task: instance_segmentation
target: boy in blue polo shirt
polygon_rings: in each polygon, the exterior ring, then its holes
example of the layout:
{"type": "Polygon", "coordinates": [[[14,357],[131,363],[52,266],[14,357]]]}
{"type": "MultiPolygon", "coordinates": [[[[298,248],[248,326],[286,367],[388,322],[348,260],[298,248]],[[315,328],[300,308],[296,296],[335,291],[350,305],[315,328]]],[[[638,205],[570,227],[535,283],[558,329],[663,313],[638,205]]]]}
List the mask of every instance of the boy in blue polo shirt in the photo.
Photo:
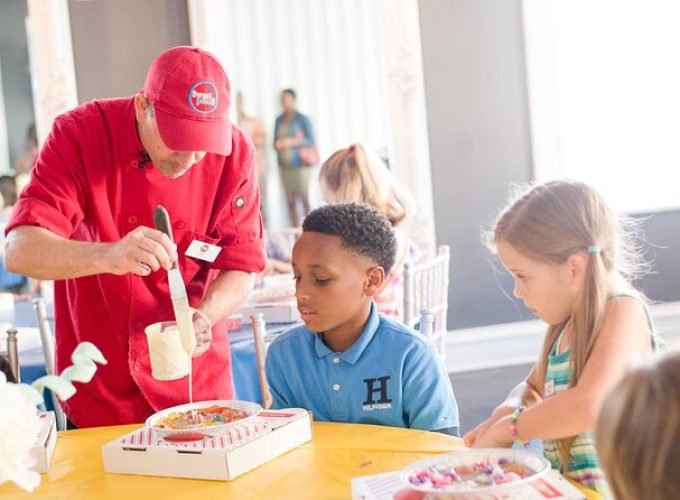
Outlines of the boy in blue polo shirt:
{"type": "Polygon", "coordinates": [[[266,373],[275,408],[299,407],[311,410],[316,420],[385,425],[438,431],[458,435],[458,409],[451,385],[433,345],[421,334],[378,313],[372,299],[380,289],[395,260],[396,239],[389,221],[373,208],[362,204],[344,203],[327,205],[314,210],[303,221],[303,232],[294,247],[292,261],[296,282],[296,297],[301,318],[305,324],[281,334],[269,347],[266,360],[266,373]]]}

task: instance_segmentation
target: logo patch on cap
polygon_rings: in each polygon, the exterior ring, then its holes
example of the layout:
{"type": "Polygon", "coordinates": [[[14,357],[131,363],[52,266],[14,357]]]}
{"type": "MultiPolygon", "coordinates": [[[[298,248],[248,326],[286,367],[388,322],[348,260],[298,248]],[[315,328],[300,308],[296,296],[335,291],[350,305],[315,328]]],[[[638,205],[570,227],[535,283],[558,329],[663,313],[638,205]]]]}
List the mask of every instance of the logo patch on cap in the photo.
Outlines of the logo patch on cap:
{"type": "Polygon", "coordinates": [[[205,81],[201,81],[193,85],[189,91],[188,99],[191,107],[194,111],[201,113],[212,113],[217,109],[218,99],[217,89],[213,83],[205,81]]]}

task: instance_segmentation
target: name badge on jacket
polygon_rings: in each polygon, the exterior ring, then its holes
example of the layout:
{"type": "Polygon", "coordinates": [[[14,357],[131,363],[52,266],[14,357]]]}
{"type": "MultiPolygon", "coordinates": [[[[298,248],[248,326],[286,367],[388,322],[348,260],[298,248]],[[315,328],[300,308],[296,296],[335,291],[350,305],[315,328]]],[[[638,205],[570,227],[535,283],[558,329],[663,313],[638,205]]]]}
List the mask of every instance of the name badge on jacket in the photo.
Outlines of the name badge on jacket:
{"type": "Polygon", "coordinates": [[[552,380],[547,380],[544,385],[544,398],[550,397],[556,393],[555,385],[554,380],[550,379],[552,380]]]}
{"type": "Polygon", "coordinates": [[[221,247],[197,240],[193,240],[187,249],[185,253],[187,256],[210,262],[214,262],[222,249],[221,247]]]}

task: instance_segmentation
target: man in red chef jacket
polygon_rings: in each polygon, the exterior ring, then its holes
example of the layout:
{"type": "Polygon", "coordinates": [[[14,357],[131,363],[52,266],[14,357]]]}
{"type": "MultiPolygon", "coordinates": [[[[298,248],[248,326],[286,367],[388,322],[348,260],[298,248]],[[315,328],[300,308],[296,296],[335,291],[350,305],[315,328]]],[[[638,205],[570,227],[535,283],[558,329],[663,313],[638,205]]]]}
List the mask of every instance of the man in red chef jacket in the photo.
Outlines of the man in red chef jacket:
{"type": "Polygon", "coordinates": [[[58,373],[71,363],[69,356],[80,341],[91,341],[102,351],[109,363],[99,368],[91,383],[80,385],[75,395],[63,404],[71,423],[79,427],[143,422],[153,411],[188,402],[188,379],[162,383],[152,378],[144,328],[149,324],[174,318],[166,270],[176,259],[187,287],[189,302],[198,311],[194,316],[198,347],[193,358],[194,400],[232,399],[231,357],[224,319],[233,312],[252,289],[254,273],[264,269],[265,260],[253,146],[229,120],[230,86],[226,73],[212,54],[193,47],[175,47],[160,54],[150,67],[143,89],[131,98],[94,100],[58,117],[41,150],[30,181],[21,194],[7,227],[6,265],[9,270],[40,279],[55,280],[56,368],[58,373]],[[154,228],[153,213],[158,203],[168,208],[176,245],[154,228]]]}

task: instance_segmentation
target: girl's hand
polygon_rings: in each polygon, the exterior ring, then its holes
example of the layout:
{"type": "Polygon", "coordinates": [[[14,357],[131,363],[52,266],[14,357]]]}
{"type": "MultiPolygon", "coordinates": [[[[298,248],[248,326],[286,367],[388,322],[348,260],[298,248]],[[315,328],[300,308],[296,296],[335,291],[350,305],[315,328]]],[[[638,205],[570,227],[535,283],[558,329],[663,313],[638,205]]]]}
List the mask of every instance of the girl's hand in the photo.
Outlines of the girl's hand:
{"type": "Polygon", "coordinates": [[[469,447],[474,447],[477,439],[488,430],[491,426],[504,417],[511,414],[514,408],[507,406],[499,406],[494,411],[489,418],[478,425],[463,437],[465,445],[469,447]]]}
{"type": "Polygon", "coordinates": [[[474,447],[476,442],[479,437],[484,434],[490,426],[494,424],[491,416],[490,418],[484,421],[478,425],[473,429],[464,435],[463,439],[464,443],[467,447],[474,447]]]}
{"type": "Polygon", "coordinates": [[[508,448],[512,446],[513,438],[510,433],[511,417],[509,416],[505,416],[489,427],[483,433],[479,434],[472,445],[472,447],[479,448],[508,448]]]}

